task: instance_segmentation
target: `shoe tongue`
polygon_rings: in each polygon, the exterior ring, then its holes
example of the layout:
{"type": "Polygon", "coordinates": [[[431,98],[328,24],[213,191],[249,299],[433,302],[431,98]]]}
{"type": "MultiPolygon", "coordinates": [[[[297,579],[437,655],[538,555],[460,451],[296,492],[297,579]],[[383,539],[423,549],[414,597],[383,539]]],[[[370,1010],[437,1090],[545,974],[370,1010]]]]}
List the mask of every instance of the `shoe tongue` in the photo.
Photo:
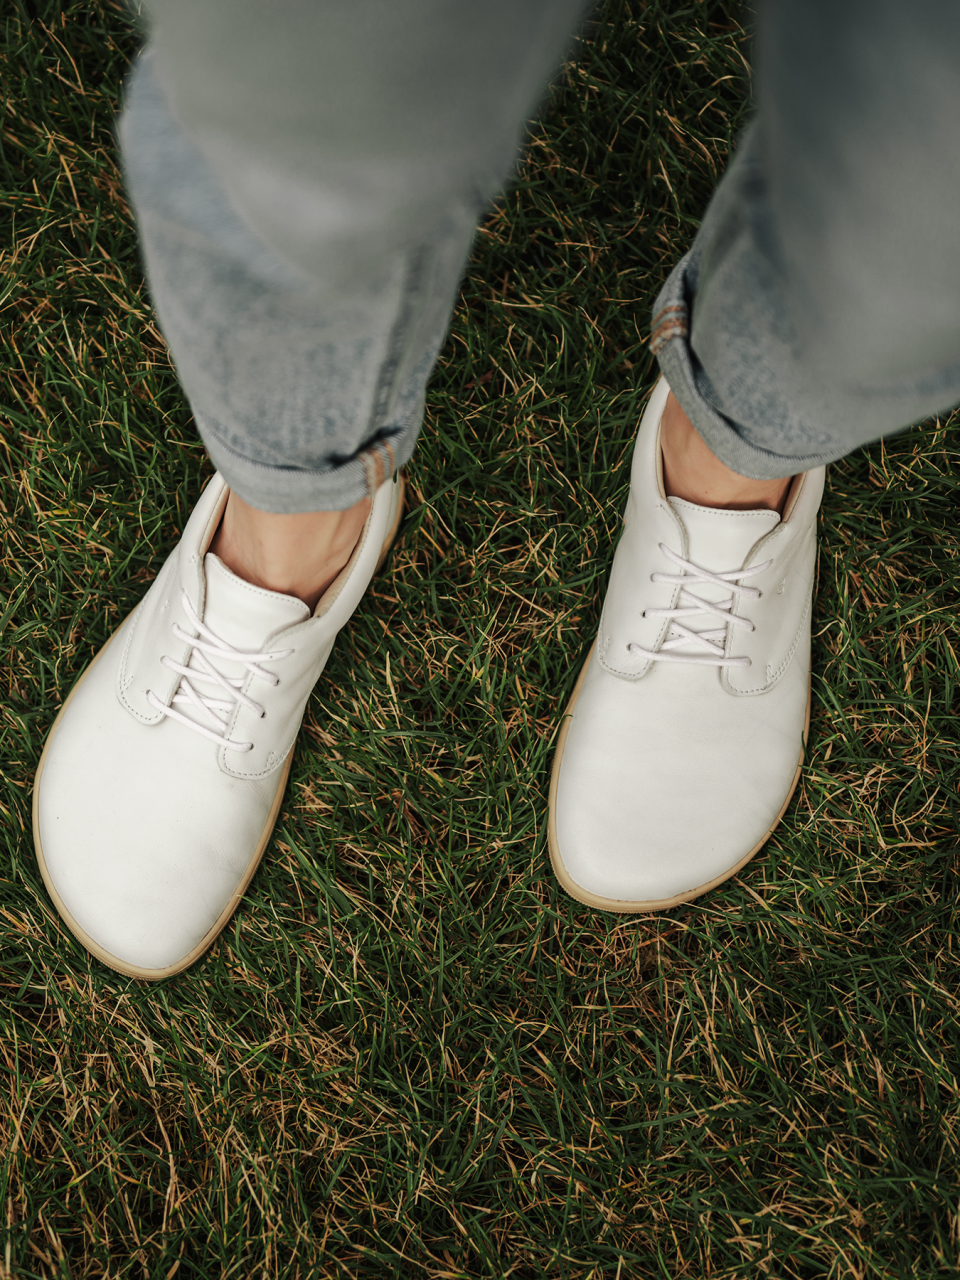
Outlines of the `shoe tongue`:
{"type": "Polygon", "coordinates": [[[307,619],[311,615],[308,607],[297,598],[256,587],[240,579],[213,553],[207,553],[204,558],[206,589],[203,621],[220,638],[242,652],[257,652],[265,648],[267,639],[277,631],[307,619]]]}
{"type": "Polygon", "coordinates": [[[670,497],[668,501],[686,529],[688,537],[687,558],[699,567],[712,572],[723,572],[741,568],[754,545],[780,523],[780,514],[769,510],[737,511],[699,506],[677,497],[670,497]]]}

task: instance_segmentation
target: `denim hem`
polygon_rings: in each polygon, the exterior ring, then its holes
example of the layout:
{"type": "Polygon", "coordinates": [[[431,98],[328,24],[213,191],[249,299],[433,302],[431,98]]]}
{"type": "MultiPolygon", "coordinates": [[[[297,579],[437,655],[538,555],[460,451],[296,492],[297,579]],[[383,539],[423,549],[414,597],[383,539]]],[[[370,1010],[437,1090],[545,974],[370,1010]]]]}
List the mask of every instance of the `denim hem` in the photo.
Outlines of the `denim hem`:
{"type": "Polygon", "coordinates": [[[319,470],[261,464],[246,458],[226,444],[195,414],[196,425],[213,464],[231,489],[235,489],[245,502],[259,510],[278,514],[347,509],[365,497],[372,497],[381,484],[392,477],[412,457],[422,424],[423,406],[397,433],[373,441],[343,463],[319,470]]]}
{"type": "Polygon", "coordinates": [[[762,480],[785,478],[837,460],[857,446],[852,444],[814,453],[788,455],[765,449],[745,439],[735,421],[721,413],[706,400],[698,384],[697,371],[700,367],[689,341],[692,323],[693,291],[687,274],[692,254],[688,253],[675,267],[654,304],[650,345],[662,372],[681,407],[712,452],[728,467],[747,478],[762,480]]]}

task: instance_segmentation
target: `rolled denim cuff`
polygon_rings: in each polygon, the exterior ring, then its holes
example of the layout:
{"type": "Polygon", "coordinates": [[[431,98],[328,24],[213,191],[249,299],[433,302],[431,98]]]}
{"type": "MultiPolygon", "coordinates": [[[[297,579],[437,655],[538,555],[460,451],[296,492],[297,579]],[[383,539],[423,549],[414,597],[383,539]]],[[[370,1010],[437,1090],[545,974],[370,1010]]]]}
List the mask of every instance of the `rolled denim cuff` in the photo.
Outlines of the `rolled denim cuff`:
{"type": "Polygon", "coordinates": [[[681,407],[712,452],[729,468],[748,478],[763,480],[788,477],[835,460],[850,451],[850,445],[839,444],[832,450],[798,454],[778,451],[786,442],[777,439],[773,430],[768,448],[746,439],[742,426],[716,406],[717,393],[690,342],[695,294],[691,278],[699,277],[699,263],[694,262],[696,248],[680,259],[654,303],[650,345],[662,372],[681,407]]]}
{"type": "Polygon", "coordinates": [[[335,466],[317,470],[268,465],[246,458],[221,439],[198,414],[193,415],[197,428],[213,464],[229,485],[250,505],[259,510],[279,514],[322,511],[346,510],[365,497],[373,497],[380,485],[393,476],[412,457],[423,421],[424,405],[422,400],[402,428],[395,433],[373,441],[352,457],[335,466]]]}

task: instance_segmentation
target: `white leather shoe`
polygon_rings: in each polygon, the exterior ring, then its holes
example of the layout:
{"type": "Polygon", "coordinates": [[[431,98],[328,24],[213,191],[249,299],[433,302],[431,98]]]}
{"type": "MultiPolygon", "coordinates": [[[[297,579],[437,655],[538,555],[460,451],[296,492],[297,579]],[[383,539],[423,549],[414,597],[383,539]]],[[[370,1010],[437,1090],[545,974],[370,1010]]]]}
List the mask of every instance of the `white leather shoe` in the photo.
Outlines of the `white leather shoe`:
{"type": "Polygon", "coordinates": [[[230,490],[218,475],[208,484],[177,545],[143,600],[94,659],[65,702],[45,745],[34,788],[34,835],[41,874],[56,907],[75,936],[104,963],[131,977],[158,979],[182,971],[202,955],[228,921],[258,865],[280,807],[296,737],[308,697],[330,654],[336,635],[351,616],[397,531],[402,508],[402,479],[381,485],[352,558],[312,614],[299,599],[248,585],[207,550],[218,525],[230,490]]]}
{"type": "Polygon", "coordinates": [[[549,844],[554,871],[567,893],[590,906],[617,912],[659,911],[689,901],[734,875],[762,846],[782,816],[798,780],[809,719],[810,618],[816,553],[816,518],[823,487],[822,467],[794,480],[782,519],[776,512],[710,509],[664,495],[659,441],[660,422],[670,387],[661,379],[644,414],[637,437],[624,530],[616,552],[596,643],[581,673],[559,735],[551,782],[549,844]]]}

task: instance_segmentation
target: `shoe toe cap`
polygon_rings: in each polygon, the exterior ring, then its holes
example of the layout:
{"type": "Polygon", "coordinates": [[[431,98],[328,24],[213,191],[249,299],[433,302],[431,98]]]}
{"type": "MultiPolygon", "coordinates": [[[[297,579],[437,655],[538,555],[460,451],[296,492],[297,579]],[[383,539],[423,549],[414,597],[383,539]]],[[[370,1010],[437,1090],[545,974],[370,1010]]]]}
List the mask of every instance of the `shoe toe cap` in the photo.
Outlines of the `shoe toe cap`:
{"type": "Polygon", "coordinates": [[[203,841],[194,830],[180,829],[167,812],[140,810],[137,823],[124,822],[124,811],[97,804],[99,797],[93,796],[90,807],[97,806],[97,826],[89,823],[89,812],[66,803],[48,807],[41,821],[41,845],[47,880],[66,919],[84,943],[109,965],[155,973],[185,964],[214,929],[223,912],[236,903],[246,868],[209,841],[203,841]]]}
{"type": "Polygon", "coordinates": [[[572,718],[559,768],[553,846],[554,864],[567,887],[614,909],[658,909],[680,902],[730,875],[755,852],[775,824],[795,781],[801,748],[805,692],[800,686],[758,699],[735,698],[715,686],[710,699],[669,697],[669,681],[629,684],[607,676],[605,688],[584,688],[572,718]]]}
{"type": "Polygon", "coordinates": [[[82,684],[51,735],[37,784],[36,839],[44,877],[61,911],[80,940],[109,965],[147,977],[184,966],[234,905],[256,862],[283,770],[260,780],[237,780],[221,773],[215,745],[169,720],[148,727],[133,719],[115,697],[107,669],[82,684]]]}

